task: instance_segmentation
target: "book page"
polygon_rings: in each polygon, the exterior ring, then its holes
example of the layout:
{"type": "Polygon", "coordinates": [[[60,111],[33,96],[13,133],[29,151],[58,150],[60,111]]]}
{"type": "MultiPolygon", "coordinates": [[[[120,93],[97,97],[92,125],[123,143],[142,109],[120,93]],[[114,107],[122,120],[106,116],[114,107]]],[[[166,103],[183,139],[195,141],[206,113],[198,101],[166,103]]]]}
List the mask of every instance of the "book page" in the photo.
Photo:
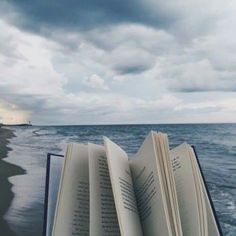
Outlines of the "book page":
{"type": "Polygon", "coordinates": [[[48,188],[48,198],[47,220],[46,236],[51,236],[52,234],[53,225],[54,217],[56,206],[58,190],[59,190],[60,178],[63,165],[64,159],[63,157],[60,157],[52,155],[50,157],[49,177],[48,188]]]}
{"type": "Polygon", "coordinates": [[[183,234],[186,235],[197,236],[201,235],[200,215],[198,207],[197,191],[195,182],[194,177],[194,172],[190,158],[189,153],[189,145],[185,143],[171,150],[170,154],[171,156],[172,165],[174,173],[175,180],[180,214],[181,219],[183,234]]]}
{"type": "Polygon", "coordinates": [[[165,198],[163,194],[164,188],[160,182],[160,172],[158,172],[156,157],[157,155],[155,151],[154,132],[150,132],[136,155],[132,159],[130,163],[133,179],[135,190],[135,194],[137,199],[139,211],[140,216],[142,225],[143,233],[146,236],[155,236],[172,235],[171,227],[167,213],[167,207],[165,203],[164,204],[165,198]]]}
{"type": "Polygon", "coordinates": [[[128,158],[127,154],[117,145],[111,141],[107,138],[104,138],[104,142],[106,151],[111,182],[115,203],[120,229],[121,236],[142,236],[142,230],[134,192],[132,179],[130,169],[128,158]]]}
{"type": "Polygon", "coordinates": [[[208,230],[208,235],[220,236],[220,231],[219,233],[218,227],[216,223],[214,214],[213,213],[209,199],[206,191],[205,186],[202,180],[202,186],[204,194],[206,208],[207,214],[208,230]]]}
{"type": "Polygon", "coordinates": [[[159,173],[161,173],[159,177],[160,177],[161,181],[160,183],[163,187],[164,188],[163,195],[165,197],[167,208],[167,213],[168,217],[171,227],[172,234],[181,236],[182,234],[182,228],[180,218],[179,207],[177,197],[177,191],[176,191],[174,175],[170,158],[168,138],[167,134],[162,133],[158,132],[157,134],[155,131],[154,135],[155,139],[155,144],[157,156],[156,157],[157,165],[157,169],[159,173]]]}
{"type": "Polygon", "coordinates": [[[120,236],[120,232],[114,200],[110,179],[105,148],[101,146],[89,143],[88,147],[89,153],[89,172],[90,194],[90,236],[120,236]]]}
{"type": "Polygon", "coordinates": [[[217,224],[216,223],[215,217],[213,213],[213,212],[207,192],[206,187],[204,183],[203,179],[198,162],[197,163],[197,158],[194,152],[192,147],[191,149],[191,154],[193,157],[193,161],[196,167],[196,169],[198,173],[200,184],[201,189],[204,196],[205,205],[207,217],[207,223],[208,235],[212,236],[210,235],[218,236],[220,235],[217,224]]]}
{"type": "Polygon", "coordinates": [[[53,236],[70,236],[75,235],[84,236],[89,235],[89,186],[88,153],[88,149],[86,145],[80,144],[68,144],[67,150],[60,183],[60,187],[58,197],[55,217],[53,231],[53,236]]]}
{"type": "Polygon", "coordinates": [[[188,145],[189,152],[189,156],[191,161],[193,171],[195,180],[195,184],[197,192],[198,206],[201,230],[201,235],[208,235],[208,228],[207,215],[205,202],[203,190],[201,185],[200,176],[200,172],[198,166],[197,164],[196,166],[196,158],[192,149],[190,145],[188,145]]]}

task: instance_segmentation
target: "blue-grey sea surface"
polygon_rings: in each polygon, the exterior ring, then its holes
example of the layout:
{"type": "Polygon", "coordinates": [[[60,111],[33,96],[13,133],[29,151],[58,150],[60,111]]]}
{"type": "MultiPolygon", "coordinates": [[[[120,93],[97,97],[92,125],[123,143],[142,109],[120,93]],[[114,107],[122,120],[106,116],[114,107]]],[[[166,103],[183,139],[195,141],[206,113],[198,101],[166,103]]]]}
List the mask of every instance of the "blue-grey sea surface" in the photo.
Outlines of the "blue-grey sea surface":
{"type": "Polygon", "coordinates": [[[28,172],[24,175],[14,176],[10,178],[15,196],[11,206],[5,217],[5,218],[16,235],[23,236],[42,236],[44,203],[46,160],[46,154],[49,152],[58,153],[63,153],[68,142],[87,142],[102,143],[103,136],[107,136],[120,145],[131,156],[135,153],[150,130],[155,130],[168,133],[171,148],[185,141],[195,146],[214,204],[224,235],[236,236],[236,124],[174,124],[172,125],[112,125],[106,126],[102,125],[84,126],[46,126],[18,127],[14,128],[16,137],[12,138],[9,145],[12,149],[8,154],[7,161],[18,165],[24,168],[28,172]]]}

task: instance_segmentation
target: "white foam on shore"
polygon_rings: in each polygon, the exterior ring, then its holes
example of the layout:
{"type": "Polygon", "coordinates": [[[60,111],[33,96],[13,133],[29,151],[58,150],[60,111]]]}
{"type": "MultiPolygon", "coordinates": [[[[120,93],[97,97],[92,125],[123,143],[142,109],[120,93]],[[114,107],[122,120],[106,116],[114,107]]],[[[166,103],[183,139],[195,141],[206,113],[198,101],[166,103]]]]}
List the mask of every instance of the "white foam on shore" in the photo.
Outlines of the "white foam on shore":
{"type": "Polygon", "coordinates": [[[15,195],[10,208],[4,217],[6,219],[10,226],[17,235],[25,235],[23,236],[33,235],[37,230],[42,230],[43,216],[43,210],[44,194],[45,190],[44,186],[45,184],[46,156],[48,152],[61,153],[65,147],[67,140],[65,137],[58,135],[53,128],[47,130],[43,130],[38,136],[34,131],[38,130],[40,129],[31,127],[29,128],[16,128],[15,131],[16,136],[10,140],[9,146],[12,150],[8,152],[8,156],[5,160],[10,163],[16,164],[26,170],[26,174],[10,177],[9,180],[13,185],[12,190],[15,195]],[[29,226],[35,224],[35,228],[29,226]]]}

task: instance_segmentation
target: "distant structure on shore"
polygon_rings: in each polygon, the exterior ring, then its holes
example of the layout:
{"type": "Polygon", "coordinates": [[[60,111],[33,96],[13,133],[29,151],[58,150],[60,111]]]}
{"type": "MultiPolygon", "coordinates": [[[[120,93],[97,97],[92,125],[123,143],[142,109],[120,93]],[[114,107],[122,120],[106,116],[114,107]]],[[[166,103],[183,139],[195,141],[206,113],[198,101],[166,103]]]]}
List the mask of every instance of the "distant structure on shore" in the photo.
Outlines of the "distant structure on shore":
{"type": "Polygon", "coordinates": [[[12,127],[19,126],[23,127],[21,126],[26,127],[32,126],[31,121],[28,122],[30,123],[26,123],[14,124],[6,124],[0,123],[0,127],[5,126],[12,126],[10,127],[14,126],[12,127]]]}

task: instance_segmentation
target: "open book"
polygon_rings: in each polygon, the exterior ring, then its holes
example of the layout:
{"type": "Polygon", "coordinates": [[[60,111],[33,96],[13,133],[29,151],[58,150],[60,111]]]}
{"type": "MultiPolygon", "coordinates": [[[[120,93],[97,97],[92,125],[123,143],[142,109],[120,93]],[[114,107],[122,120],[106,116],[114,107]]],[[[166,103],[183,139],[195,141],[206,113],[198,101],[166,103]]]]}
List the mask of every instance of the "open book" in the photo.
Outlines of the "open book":
{"type": "Polygon", "coordinates": [[[50,236],[71,236],[75,235],[108,236],[179,236],[183,235],[190,236],[213,236],[222,235],[207,188],[204,181],[195,153],[192,147],[185,142],[170,151],[167,135],[151,131],[144,141],[139,150],[133,157],[129,158],[125,151],[112,141],[105,137],[103,146],[90,143],[88,145],[72,143],[68,145],[65,158],[53,157],[48,168],[50,175],[47,179],[48,184],[45,235],[50,236]]]}

